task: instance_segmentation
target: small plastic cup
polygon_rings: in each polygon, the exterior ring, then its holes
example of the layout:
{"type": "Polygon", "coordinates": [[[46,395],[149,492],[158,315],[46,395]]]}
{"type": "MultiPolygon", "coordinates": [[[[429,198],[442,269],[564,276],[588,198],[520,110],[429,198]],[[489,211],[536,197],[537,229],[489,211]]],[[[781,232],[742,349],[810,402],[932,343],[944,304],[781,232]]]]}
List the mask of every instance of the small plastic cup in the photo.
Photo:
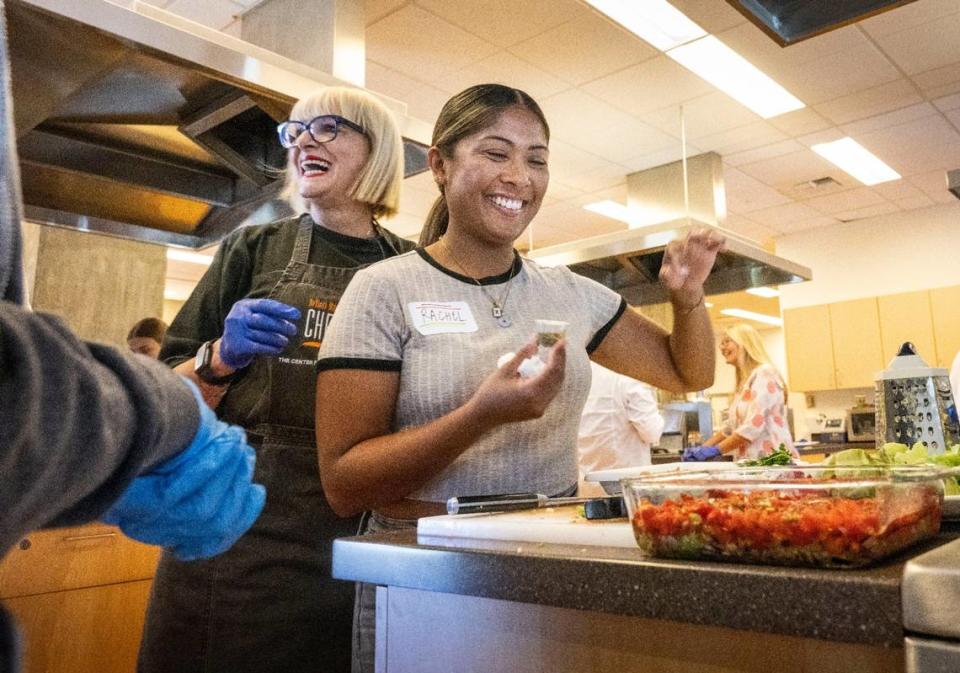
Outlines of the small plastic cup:
{"type": "Polygon", "coordinates": [[[538,354],[541,360],[546,361],[546,352],[564,337],[569,323],[562,321],[537,319],[536,323],[538,346],[538,354]]]}

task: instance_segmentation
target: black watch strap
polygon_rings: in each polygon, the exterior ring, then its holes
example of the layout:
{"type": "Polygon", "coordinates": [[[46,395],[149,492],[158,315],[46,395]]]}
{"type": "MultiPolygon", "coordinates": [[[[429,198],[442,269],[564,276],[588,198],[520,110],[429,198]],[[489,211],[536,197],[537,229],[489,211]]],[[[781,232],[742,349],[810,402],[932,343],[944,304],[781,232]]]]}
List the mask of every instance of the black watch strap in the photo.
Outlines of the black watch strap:
{"type": "Polygon", "coordinates": [[[233,373],[225,376],[216,376],[213,371],[212,366],[212,361],[214,349],[214,340],[203,343],[197,352],[195,366],[195,372],[199,379],[205,383],[212,385],[225,385],[233,381],[236,377],[238,372],[233,373]]]}

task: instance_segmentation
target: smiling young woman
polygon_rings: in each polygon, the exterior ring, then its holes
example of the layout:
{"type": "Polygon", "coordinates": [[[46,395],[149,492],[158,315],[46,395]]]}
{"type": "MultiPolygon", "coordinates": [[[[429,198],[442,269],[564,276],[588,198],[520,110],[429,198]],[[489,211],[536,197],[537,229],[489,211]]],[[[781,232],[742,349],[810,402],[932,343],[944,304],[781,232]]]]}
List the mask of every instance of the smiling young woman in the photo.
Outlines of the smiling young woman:
{"type": "MultiPolygon", "coordinates": [[[[529,491],[556,495],[573,491],[577,482],[577,426],[590,383],[590,360],[668,390],[699,390],[711,384],[713,375],[713,335],[703,303],[703,283],[724,240],[701,231],[668,248],[661,276],[676,306],[673,335],[629,309],[618,294],[563,267],[547,268],[518,256],[513,244],[538,212],[549,181],[549,128],[540,107],[524,92],[498,84],[484,84],[462,91],[445,104],[435,127],[429,161],[440,195],[423,230],[421,249],[361,271],[350,284],[331,323],[317,361],[317,415],[319,464],[325,492],[335,510],[345,515],[373,509],[368,530],[415,525],[415,517],[441,512],[449,496],[529,491]],[[537,355],[537,341],[529,339],[539,318],[567,322],[566,337],[545,351],[545,367],[530,379],[517,373],[523,359],[537,355]],[[507,363],[497,367],[498,358],[510,351],[507,363]],[[335,408],[351,408],[349,416],[335,408]]],[[[361,586],[357,614],[357,670],[372,670],[372,591],[361,586]]]]}

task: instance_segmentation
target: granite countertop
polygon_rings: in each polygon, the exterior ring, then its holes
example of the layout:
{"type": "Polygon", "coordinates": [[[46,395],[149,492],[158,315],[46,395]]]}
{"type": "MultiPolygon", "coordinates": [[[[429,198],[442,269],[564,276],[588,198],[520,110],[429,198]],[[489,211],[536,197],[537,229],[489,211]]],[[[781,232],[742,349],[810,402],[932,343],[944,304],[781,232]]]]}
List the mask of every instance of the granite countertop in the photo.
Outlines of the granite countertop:
{"type": "Polygon", "coordinates": [[[333,574],[336,578],[424,590],[749,630],[829,640],[902,648],[904,638],[901,593],[904,562],[960,536],[960,523],[946,523],[938,538],[914,547],[882,564],[859,570],[825,570],[707,562],[656,560],[642,557],[639,549],[477,540],[435,540],[418,542],[416,530],[403,530],[339,539],[334,542],[333,574]]]}

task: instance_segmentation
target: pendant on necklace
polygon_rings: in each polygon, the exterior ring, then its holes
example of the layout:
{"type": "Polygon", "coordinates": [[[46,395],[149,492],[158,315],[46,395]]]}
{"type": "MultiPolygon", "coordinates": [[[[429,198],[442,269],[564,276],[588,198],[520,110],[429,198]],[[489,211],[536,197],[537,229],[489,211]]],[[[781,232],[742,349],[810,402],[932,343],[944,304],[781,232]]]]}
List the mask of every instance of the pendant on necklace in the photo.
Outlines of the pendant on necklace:
{"type": "Polygon", "coordinates": [[[512,323],[510,319],[504,315],[501,307],[494,303],[491,308],[491,312],[498,325],[503,328],[510,327],[512,323]]]}

